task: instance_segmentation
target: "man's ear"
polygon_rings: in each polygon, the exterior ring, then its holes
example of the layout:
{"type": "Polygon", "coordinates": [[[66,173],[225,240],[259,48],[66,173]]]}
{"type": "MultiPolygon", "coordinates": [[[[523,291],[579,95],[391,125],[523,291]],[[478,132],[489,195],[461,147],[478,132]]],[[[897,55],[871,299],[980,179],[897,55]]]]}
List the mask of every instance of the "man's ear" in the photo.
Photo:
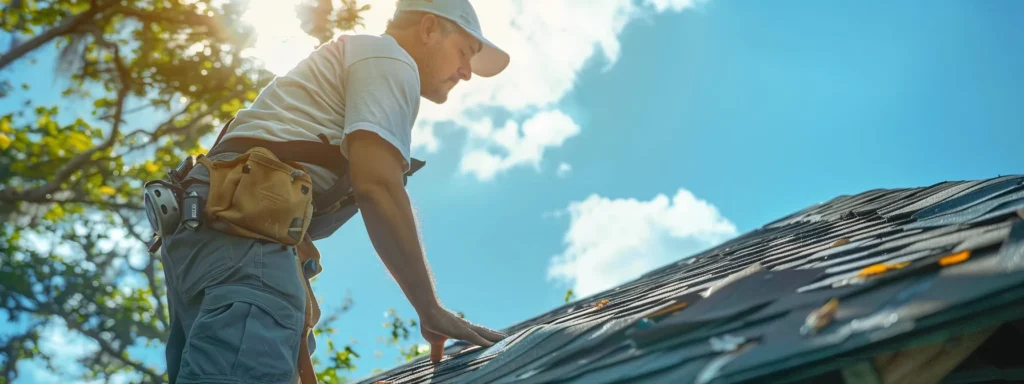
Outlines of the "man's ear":
{"type": "Polygon", "coordinates": [[[422,43],[425,45],[431,45],[440,35],[440,26],[439,21],[435,15],[428,13],[424,13],[423,17],[421,17],[418,29],[418,34],[422,43]]]}

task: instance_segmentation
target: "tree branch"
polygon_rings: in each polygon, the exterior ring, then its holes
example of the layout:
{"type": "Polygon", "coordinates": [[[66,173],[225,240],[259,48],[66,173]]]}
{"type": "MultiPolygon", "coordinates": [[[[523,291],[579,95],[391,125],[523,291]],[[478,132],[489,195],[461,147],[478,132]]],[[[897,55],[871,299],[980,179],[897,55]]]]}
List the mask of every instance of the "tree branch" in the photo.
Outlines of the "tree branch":
{"type": "Polygon", "coordinates": [[[122,209],[136,211],[141,211],[145,208],[139,204],[129,203],[121,203],[97,201],[87,199],[79,196],[76,196],[71,198],[60,200],[49,200],[48,202],[59,204],[63,204],[70,203],[92,205],[102,208],[122,209]]]}
{"type": "Polygon", "coordinates": [[[110,343],[95,335],[89,335],[99,343],[102,351],[122,362],[127,365],[130,366],[151,379],[153,383],[164,383],[163,375],[139,362],[133,360],[114,350],[110,343]]]}
{"type": "MultiPolygon", "coordinates": [[[[146,275],[151,292],[157,304],[157,319],[165,330],[169,330],[170,326],[163,303],[160,299],[162,295],[158,294],[158,293],[155,275],[155,258],[150,257],[144,270],[144,274],[146,275]]],[[[147,244],[144,241],[143,244],[147,244]]]]}
{"type": "Polygon", "coordinates": [[[13,382],[17,375],[17,365],[19,361],[17,351],[26,340],[35,338],[38,334],[38,330],[43,322],[37,322],[28,328],[26,332],[19,335],[10,337],[0,348],[0,352],[7,357],[2,365],[0,371],[2,374],[0,377],[4,379],[8,382],[13,382]]]}
{"type": "Polygon", "coordinates": [[[130,146],[121,156],[140,149],[152,144],[157,140],[165,136],[193,131],[202,120],[210,116],[224,104],[233,99],[244,96],[244,91],[235,91],[215,103],[203,111],[198,113],[191,119],[181,127],[176,127],[172,124],[177,118],[187,113],[188,109],[191,107],[191,103],[159,125],[151,132],[141,129],[136,130],[128,134],[126,137],[138,134],[149,134],[150,138],[146,142],[130,146]]]}
{"type": "MultiPolygon", "coordinates": [[[[152,104],[143,104],[130,109],[124,110],[124,115],[128,115],[134,113],[150,108],[154,108],[152,104]]],[[[108,114],[99,117],[99,119],[108,119],[114,117],[114,114],[108,114]]]]}
{"type": "Polygon", "coordinates": [[[76,156],[58,170],[53,179],[41,187],[35,188],[20,192],[10,188],[0,190],[0,202],[29,201],[45,201],[47,196],[59,189],[61,184],[67,180],[73,173],[81,169],[90,158],[97,152],[108,149],[114,144],[119,133],[126,98],[130,92],[129,79],[130,75],[121,58],[119,47],[102,38],[101,31],[94,30],[98,43],[113,48],[113,60],[120,75],[121,86],[118,90],[115,112],[109,137],[99,146],[93,148],[76,156]]]}
{"type": "Polygon", "coordinates": [[[21,57],[58,37],[72,33],[80,26],[91,19],[97,13],[98,9],[93,8],[67,19],[58,26],[50,29],[13,48],[8,52],[0,56],[0,70],[1,70],[21,57]]]}
{"type": "Polygon", "coordinates": [[[171,11],[153,12],[127,7],[120,6],[113,8],[112,13],[120,14],[138,19],[139,21],[151,23],[167,23],[179,25],[186,25],[196,27],[205,27],[209,28],[209,32],[217,36],[223,36],[224,30],[213,17],[203,15],[188,11],[171,11]]]}
{"type": "MultiPolygon", "coordinates": [[[[125,140],[129,139],[133,136],[140,134],[147,134],[151,137],[146,142],[128,147],[130,148],[122,155],[142,148],[151,144],[157,139],[164,135],[161,131],[167,127],[173,128],[173,121],[179,117],[187,114],[189,108],[191,104],[187,105],[180,111],[171,116],[162,123],[160,124],[151,132],[144,129],[137,129],[125,135],[125,140]]],[[[187,123],[184,127],[188,127],[187,123]]]]}
{"type": "MultiPolygon", "coordinates": [[[[165,315],[165,311],[163,303],[157,287],[155,273],[155,259],[151,255],[145,267],[140,270],[130,266],[132,269],[145,274],[152,294],[156,302],[158,315],[156,317],[165,330],[170,328],[169,322],[165,315]]],[[[122,221],[124,227],[128,229],[129,235],[144,245],[148,245],[148,242],[134,230],[134,226],[128,218],[120,212],[116,212],[122,221]]]]}
{"type": "Polygon", "coordinates": [[[118,351],[107,341],[103,339],[97,331],[85,329],[83,325],[70,315],[57,311],[50,305],[50,312],[63,319],[66,323],[68,328],[79,332],[93,339],[99,344],[101,351],[129,366],[130,366],[146,376],[148,376],[155,382],[163,382],[163,375],[157,372],[141,363],[124,356],[122,352],[118,351]]]}

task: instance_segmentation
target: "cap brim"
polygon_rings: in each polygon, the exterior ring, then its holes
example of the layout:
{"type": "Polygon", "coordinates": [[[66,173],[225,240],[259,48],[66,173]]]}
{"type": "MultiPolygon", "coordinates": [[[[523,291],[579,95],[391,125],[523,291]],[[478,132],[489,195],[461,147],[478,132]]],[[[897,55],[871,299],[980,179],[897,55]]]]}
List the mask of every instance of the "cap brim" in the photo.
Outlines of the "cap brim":
{"type": "Polygon", "coordinates": [[[468,32],[482,42],[482,49],[471,60],[471,66],[474,74],[483,77],[491,77],[497,75],[507,67],[510,62],[510,55],[485,38],[472,31],[468,32]]]}
{"type": "Polygon", "coordinates": [[[483,44],[481,50],[472,58],[470,63],[474,74],[483,77],[491,77],[496,75],[503,71],[508,65],[510,61],[510,55],[484,37],[480,32],[467,27],[458,21],[452,20],[457,24],[465,31],[477,39],[483,44]]]}

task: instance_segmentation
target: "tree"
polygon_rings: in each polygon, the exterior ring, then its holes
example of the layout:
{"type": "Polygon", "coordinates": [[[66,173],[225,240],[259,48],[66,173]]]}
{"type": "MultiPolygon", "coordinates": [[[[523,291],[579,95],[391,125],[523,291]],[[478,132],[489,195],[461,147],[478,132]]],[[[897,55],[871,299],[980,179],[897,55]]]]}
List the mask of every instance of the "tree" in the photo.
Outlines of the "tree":
{"type": "MultiPolygon", "coordinates": [[[[410,343],[410,337],[413,331],[417,330],[419,324],[415,318],[404,319],[394,308],[390,308],[385,317],[389,318],[389,321],[382,323],[382,327],[389,330],[389,334],[387,337],[379,336],[377,341],[387,346],[396,348],[399,355],[397,359],[397,363],[404,363],[409,362],[419,357],[429,355],[430,349],[429,344],[423,343],[410,343]]],[[[465,319],[465,314],[460,311],[454,313],[459,317],[465,319]]]]}
{"type": "MultiPolygon", "coordinates": [[[[390,308],[386,315],[390,320],[381,324],[384,328],[389,329],[389,337],[379,337],[379,341],[391,347],[397,348],[399,355],[398,362],[408,362],[415,358],[429,354],[429,345],[425,344],[408,344],[411,331],[418,329],[418,322],[415,318],[405,319],[400,316],[394,308],[390,308]]],[[[461,312],[457,315],[464,317],[461,312]]]]}
{"type": "MultiPolygon", "coordinates": [[[[179,0],[0,0],[0,26],[12,40],[10,46],[0,48],[0,109],[18,105],[0,117],[0,310],[6,322],[24,325],[16,332],[0,335],[0,383],[12,382],[18,375],[17,364],[22,359],[53,357],[40,348],[40,326],[58,325],[90,340],[96,351],[80,362],[87,378],[108,378],[118,372],[141,376],[141,382],[164,382],[167,376],[127,352],[133,346],[165,343],[168,318],[160,261],[145,250],[149,232],[140,191],[144,181],[159,178],[185,156],[204,152],[200,139],[208,138],[237,110],[250,103],[273,76],[241,53],[253,44],[254,27],[243,22],[245,1],[179,0]],[[56,104],[38,105],[33,99],[16,100],[20,91],[48,84],[29,84],[19,79],[19,72],[38,64],[37,57],[55,51],[58,59],[52,75],[70,83],[56,104]]],[[[315,0],[295,7],[307,33],[322,42],[361,23],[360,13],[369,8],[346,0],[336,9],[331,1],[315,0]]],[[[323,380],[337,383],[351,367],[352,349],[330,345],[333,361],[317,363],[323,380]]],[[[317,334],[329,331],[334,315],[322,322],[317,334]]]]}

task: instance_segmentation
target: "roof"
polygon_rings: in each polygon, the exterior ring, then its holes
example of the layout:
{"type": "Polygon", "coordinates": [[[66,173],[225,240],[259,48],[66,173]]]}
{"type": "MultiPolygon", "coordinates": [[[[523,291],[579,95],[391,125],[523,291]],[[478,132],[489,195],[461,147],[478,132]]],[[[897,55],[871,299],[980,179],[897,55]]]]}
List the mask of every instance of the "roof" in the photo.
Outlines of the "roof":
{"type": "Polygon", "coordinates": [[[434,366],[424,357],[361,381],[390,381],[396,383],[602,383],[609,382],[656,383],[674,382],[729,383],[744,381],[797,381],[818,378],[861,360],[953,333],[1001,324],[1024,317],[1024,176],[1004,176],[983,180],[944,182],[922,188],[878,189],[841,197],[810,207],[695,255],[679,255],[681,259],[618,287],[553,310],[504,330],[510,337],[488,348],[468,347],[461,342],[449,347],[445,359],[434,366]],[[811,313],[819,314],[817,326],[807,326],[811,313]]]}

